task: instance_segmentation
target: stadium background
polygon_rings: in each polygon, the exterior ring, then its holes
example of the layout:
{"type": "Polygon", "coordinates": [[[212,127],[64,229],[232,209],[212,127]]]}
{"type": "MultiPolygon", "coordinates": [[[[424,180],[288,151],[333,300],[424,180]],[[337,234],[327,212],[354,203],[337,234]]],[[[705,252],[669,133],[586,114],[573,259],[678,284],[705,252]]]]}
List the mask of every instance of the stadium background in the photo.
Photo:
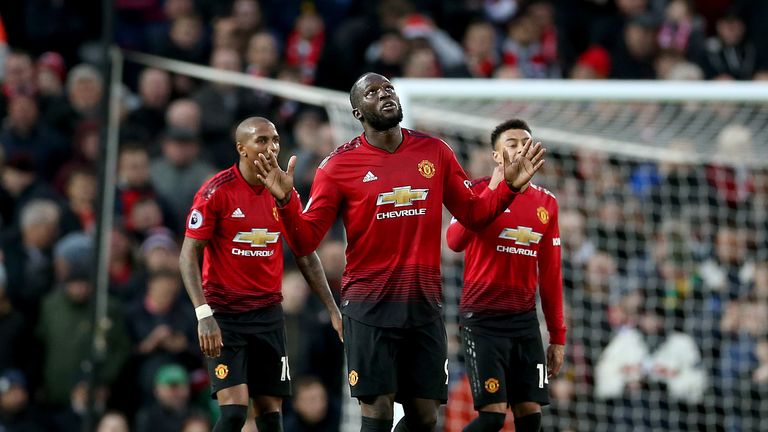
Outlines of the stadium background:
{"type": "MultiPolygon", "coordinates": [[[[179,280],[176,260],[186,212],[199,183],[233,161],[232,127],[244,116],[262,115],[274,120],[282,137],[282,156],[298,153],[297,186],[306,197],[316,165],[333,148],[359,131],[342,96],[319,88],[347,91],[358,74],[372,69],[394,78],[472,78],[487,90],[472,98],[446,83],[428,96],[409,97],[404,107],[410,125],[443,137],[455,150],[472,178],[490,173],[487,125],[516,115],[528,120],[552,151],[546,167],[535,179],[560,198],[568,337],[565,371],[552,384],[553,405],[545,410],[545,430],[704,430],[755,431],[768,429],[768,303],[766,107],[747,94],[760,92],[760,85],[718,83],[723,94],[745,94],[744,101],[708,99],[707,85],[696,87],[689,103],[684,97],[621,101],[579,80],[607,79],[752,81],[768,77],[768,3],[757,0],[680,0],[440,1],[116,0],[113,40],[126,52],[154,53],[106,62],[102,26],[109,28],[108,11],[88,1],[33,1],[0,3],[2,183],[0,189],[0,430],[162,430],[205,431],[216,418],[196,342],[194,316],[179,280]],[[489,95],[519,92],[549,78],[563,98],[518,99],[489,95]],[[111,91],[115,108],[111,133],[120,150],[113,160],[100,137],[109,115],[101,103],[111,91]],[[96,277],[97,250],[107,239],[105,283],[96,277]],[[111,85],[106,65],[121,65],[120,85],[111,85]],[[113,191],[116,202],[99,218],[99,203],[113,191]],[[567,97],[578,88],[596,89],[592,96],[567,97]],[[198,70],[173,60],[212,66],[198,70]],[[98,236],[100,223],[108,222],[107,236],[98,236]],[[93,326],[95,310],[107,315],[93,326]]],[[[286,407],[286,430],[355,430],[359,411],[345,394],[342,352],[324,312],[290,263],[283,284],[295,398],[286,407]]],[[[445,431],[459,431],[472,413],[456,336],[456,304],[461,285],[461,257],[444,249],[446,319],[450,336],[451,401],[439,421],[445,431]]],[[[332,286],[338,287],[344,262],[342,228],[334,229],[319,250],[332,286]]],[[[617,93],[636,84],[618,83],[617,93]]]]}

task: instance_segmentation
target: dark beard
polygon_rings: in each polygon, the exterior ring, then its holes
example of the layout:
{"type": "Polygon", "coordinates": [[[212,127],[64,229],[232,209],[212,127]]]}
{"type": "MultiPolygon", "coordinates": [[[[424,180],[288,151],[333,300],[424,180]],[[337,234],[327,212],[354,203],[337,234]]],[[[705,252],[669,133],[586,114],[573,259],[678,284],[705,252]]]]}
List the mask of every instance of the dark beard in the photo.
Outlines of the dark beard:
{"type": "Polygon", "coordinates": [[[403,119],[403,115],[402,108],[398,105],[397,114],[395,117],[386,117],[377,112],[371,113],[364,116],[364,120],[375,130],[379,131],[383,131],[388,130],[398,125],[403,119]]]}

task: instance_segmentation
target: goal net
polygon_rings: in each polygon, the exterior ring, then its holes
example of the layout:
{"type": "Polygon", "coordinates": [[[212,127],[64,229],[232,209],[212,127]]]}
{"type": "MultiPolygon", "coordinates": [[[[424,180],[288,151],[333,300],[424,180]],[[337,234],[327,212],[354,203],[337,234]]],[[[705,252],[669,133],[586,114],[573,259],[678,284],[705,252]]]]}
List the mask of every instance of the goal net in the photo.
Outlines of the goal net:
{"type": "MultiPolygon", "coordinates": [[[[560,211],[566,316],[569,329],[565,365],[558,378],[550,382],[553,403],[543,411],[544,431],[607,431],[666,430],[749,431],[768,430],[768,120],[768,89],[755,84],[639,83],[591,83],[562,81],[398,80],[394,83],[403,103],[406,125],[440,137],[451,145],[471,177],[488,176],[493,168],[489,138],[492,128],[509,118],[522,118],[531,125],[534,137],[548,147],[547,163],[534,181],[557,195],[560,211]]],[[[360,124],[352,117],[347,94],[217,70],[149,56],[131,55],[129,60],[205,80],[221,81],[326,109],[337,145],[361,133],[360,124]]],[[[443,248],[443,268],[446,323],[449,336],[450,398],[441,415],[438,426],[448,432],[460,431],[474,412],[463,372],[457,317],[462,283],[462,256],[443,248]]],[[[347,396],[343,397],[343,432],[359,431],[359,406],[347,396]]]]}

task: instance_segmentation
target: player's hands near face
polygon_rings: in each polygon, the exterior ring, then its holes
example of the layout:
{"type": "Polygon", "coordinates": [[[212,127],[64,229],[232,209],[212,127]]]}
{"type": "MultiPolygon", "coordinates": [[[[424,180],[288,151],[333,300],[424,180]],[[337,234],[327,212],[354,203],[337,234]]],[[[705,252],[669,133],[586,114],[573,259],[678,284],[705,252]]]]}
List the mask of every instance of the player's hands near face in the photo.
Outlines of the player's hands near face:
{"type": "Polygon", "coordinates": [[[489,183],[488,188],[494,191],[498,185],[504,180],[504,176],[503,167],[500,165],[496,165],[493,172],[489,183]]]}
{"type": "Polygon", "coordinates": [[[559,373],[563,363],[564,359],[564,346],[562,345],[550,344],[547,350],[546,356],[547,358],[547,363],[548,379],[555,378],[559,373]]]}
{"type": "Polygon", "coordinates": [[[278,163],[276,154],[270,149],[265,153],[259,154],[259,156],[254,162],[258,172],[257,177],[260,182],[266,187],[277,201],[282,204],[289,198],[294,185],[294,170],[296,162],[296,156],[291,156],[286,170],[284,172],[278,163]]]}
{"type": "Polygon", "coordinates": [[[210,357],[219,357],[223,344],[221,331],[214,317],[210,316],[199,321],[198,326],[198,333],[200,346],[204,355],[210,357]]]}
{"type": "Polygon", "coordinates": [[[543,166],[544,162],[543,157],[546,151],[542,146],[540,142],[533,144],[533,141],[529,138],[520,150],[513,154],[509,153],[513,150],[507,148],[503,149],[502,153],[504,177],[507,183],[512,190],[518,192],[524,191],[536,172],[543,166]]]}

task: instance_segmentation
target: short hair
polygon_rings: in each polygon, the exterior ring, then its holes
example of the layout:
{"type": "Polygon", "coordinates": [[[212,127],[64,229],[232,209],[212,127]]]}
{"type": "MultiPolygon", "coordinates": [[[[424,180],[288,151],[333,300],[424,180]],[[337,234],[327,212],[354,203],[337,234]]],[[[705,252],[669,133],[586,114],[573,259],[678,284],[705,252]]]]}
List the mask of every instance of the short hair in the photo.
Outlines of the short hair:
{"type": "Polygon", "coordinates": [[[496,126],[493,130],[490,137],[490,143],[491,147],[495,149],[495,144],[500,135],[508,130],[515,129],[521,129],[527,131],[528,133],[532,133],[530,127],[524,120],[515,118],[506,121],[496,126]]]}
{"type": "Polygon", "coordinates": [[[22,208],[20,215],[20,226],[23,228],[48,223],[57,223],[60,216],[60,208],[53,200],[47,199],[36,199],[31,201],[22,208]]]}
{"type": "Polygon", "coordinates": [[[75,82],[83,80],[91,80],[96,81],[99,86],[103,86],[103,79],[101,74],[95,66],[85,63],[81,63],[74,67],[68,74],[66,84],[67,89],[71,89],[75,82]]]}

